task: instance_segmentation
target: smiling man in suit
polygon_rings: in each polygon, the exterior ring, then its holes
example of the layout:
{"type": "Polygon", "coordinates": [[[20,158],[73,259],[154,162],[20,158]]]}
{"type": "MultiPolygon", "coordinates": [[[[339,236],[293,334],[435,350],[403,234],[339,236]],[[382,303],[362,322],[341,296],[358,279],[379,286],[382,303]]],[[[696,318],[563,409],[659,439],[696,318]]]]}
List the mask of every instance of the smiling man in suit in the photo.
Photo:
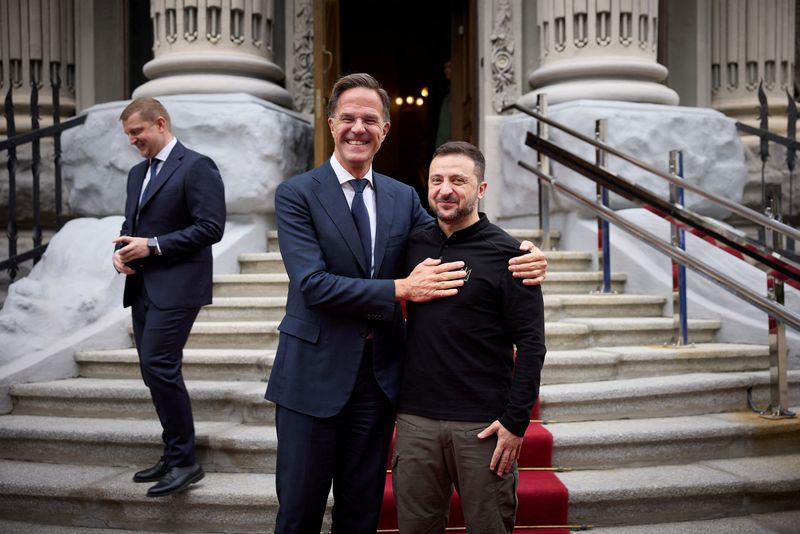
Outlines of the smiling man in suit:
{"type": "MultiPolygon", "coordinates": [[[[399,390],[405,334],[400,300],[419,302],[456,295],[465,275],[462,261],[423,260],[406,278],[402,278],[408,237],[414,228],[433,223],[411,187],[372,170],[372,161],[390,128],[388,94],[369,74],[351,74],[336,81],[328,106],[328,124],[336,146],[332,158],[319,167],[282,183],[274,193],[280,248],[290,281],[285,318],[281,321],[279,343],[265,398],[275,402],[278,443],[276,487],[280,504],[276,533],[319,534],[330,488],[333,483],[332,531],[336,534],[375,533],[384,491],[385,470],[394,421],[394,404],[399,390]]],[[[510,262],[512,270],[527,283],[541,283],[547,263],[537,249],[510,262]]]]}
{"type": "Polygon", "coordinates": [[[161,497],[181,491],[205,476],[195,456],[195,435],[190,400],[181,372],[183,349],[200,307],[212,302],[212,260],[211,246],[222,238],[226,217],[224,190],[222,179],[215,163],[209,158],[186,148],[171,133],[169,115],[161,103],[152,98],[139,98],[130,103],[120,116],[125,134],[146,160],[133,167],[128,174],[125,217],[112,259],[115,270],[126,275],[124,307],[132,306],[133,330],[143,379],[149,390],[163,430],[164,453],[154,466],[136,473],[133,478],[135,482],[157,482],[147,492],[147,497],[161,497]]]}

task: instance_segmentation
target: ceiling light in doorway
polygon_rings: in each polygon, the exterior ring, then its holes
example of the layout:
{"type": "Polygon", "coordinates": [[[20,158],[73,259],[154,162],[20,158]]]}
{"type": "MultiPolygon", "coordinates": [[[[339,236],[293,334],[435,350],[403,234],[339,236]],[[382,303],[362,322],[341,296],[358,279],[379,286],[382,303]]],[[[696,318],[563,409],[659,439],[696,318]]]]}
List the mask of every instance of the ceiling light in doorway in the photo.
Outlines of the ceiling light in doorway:
{"type": "Polygon", "coordinates": [[[423,87],[420,92],[421,96],[424,97],[428,97],[429,95],[429,91],[427,87],[423,87]]]}
{"type": "Polygon", "coordinates": [[[403,100],[402,97],[397,97],[395,100],[395,104],[399,106],[400,106],[403,104],[403,100]]]}
{"type": "Polygon", "coordinates": [[[422,106],[424,103],[424,99],[420,97],[419,96],[416,100],[416,105],[418,106],[422,106]]]}
{"type": "Polygon", "coordinates": [[[406,103],[411,104],[415,103],[414,102],[414,97],[412,96],[407,96],[406,99],[406,103]]]}

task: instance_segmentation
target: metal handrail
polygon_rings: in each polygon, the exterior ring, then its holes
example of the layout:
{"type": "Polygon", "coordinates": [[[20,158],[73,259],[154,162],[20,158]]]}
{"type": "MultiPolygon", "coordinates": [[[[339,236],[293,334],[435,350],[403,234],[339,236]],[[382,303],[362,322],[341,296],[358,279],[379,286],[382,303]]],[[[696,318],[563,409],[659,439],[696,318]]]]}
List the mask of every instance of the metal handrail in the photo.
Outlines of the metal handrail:
{"type": "Polygon", "coordinates": [[[524,107],[518,104],[513,104],[504,108],[503,111],[515,109],[541,121],[595,147],[603,150],[651,173],[677,186],[682,187],[728,209],[749,220],[762,226],[768,227],[788,237],[800,241],[800,230],[770,218],[740,204],[723,197],[718,197],[695,185],[670,175],[658,169],[604,143],[599,142],[587,136],[553,120],[537,112],[524,107]]]}
{"type": "Polygon", "coordinates": [[[552,176],[544,173],[523,161],[519,161],[518,165],[533,173],[549,184],[592,210],[600,216],[624,229],[673,259],[683,264],[722,286],[766,313],[775,316],[800,332],[800,315],[796,315],[755,292],[744,287],[739,283],[678,248],[619,216],[611,209],[593,202],[569,187],[561,183],[552,176]]]}
{"type": "Polygon", "coordinates": [[[525,143],[535,150],[543,152],[550,158],[570,169],[592,179],[618,194],[631,201],[644,203],[648,208],[654,209],[700,231],[706,235],[712,237],[739,252],[750,257],[767,268],[776,271],[796,284],[800,284],[800,268],[792,263],[786,258],[760,245],[751,243],[749,239],[716,225],[712,225],[703,217],[682,206],[665,201],[649,191],[589,162],[554,144],[529,132],[525,143]]]}

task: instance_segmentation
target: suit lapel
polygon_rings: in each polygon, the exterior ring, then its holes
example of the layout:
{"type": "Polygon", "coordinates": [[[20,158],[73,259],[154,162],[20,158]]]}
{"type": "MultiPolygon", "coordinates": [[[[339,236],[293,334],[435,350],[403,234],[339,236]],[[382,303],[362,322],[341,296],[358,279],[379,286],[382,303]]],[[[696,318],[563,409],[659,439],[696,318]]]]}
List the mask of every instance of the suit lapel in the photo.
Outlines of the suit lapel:
{"type": "Polygon", "coordinates": [[[157,175],[151,180],[139,205],[140,212],[147,203],[167,181],[179,167],[184,155],[185,148],[179,141],[173,148],[167,159],[163,164],[157,175]]]}
{"type": "Polygon", "coordinates": [[[386,249],[394,213],[393,205],[394,193],[388,185],[389,178],[383,175],[373,172],[373,181],[375,186],[376,202],[376,235],[374,249],[374,274],[378,275],[386,249]]]}
{"type": "Polygon", "coordinates": [[[129,186],[128,195],[126,203],[126,215],[131,221],[135,221],[136,216],[138,212],[139,201],[139,197],[146,174],[148,171],[148,166],[146,161],[137,164],[131,172],[131,180],[129,186]]]}
{"type": "Polygon", "coordinates": [[[315,171],[314,176],[318,183],[313,192],[319,200],[323,208],[334,223],[351,252],[356,258],[363,272],[368,276],[367,264],[353,218],[340,184],[329,162],[326,162],[315,171]]]}

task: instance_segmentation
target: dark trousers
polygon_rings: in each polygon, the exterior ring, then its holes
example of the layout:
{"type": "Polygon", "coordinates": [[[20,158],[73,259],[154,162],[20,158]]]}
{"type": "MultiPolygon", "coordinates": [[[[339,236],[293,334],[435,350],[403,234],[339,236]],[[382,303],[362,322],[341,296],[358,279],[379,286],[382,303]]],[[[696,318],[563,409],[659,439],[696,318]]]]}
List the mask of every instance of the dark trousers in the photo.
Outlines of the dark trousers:
{"type": "Polygon", "coordinates": [[[376,381],[372,365],[372,343],[368,342],[354,389],[346,406],[338,415],[328,418],[316,418],[277,405],[276,418],[278,441],[276,486],[280,505],[276,525],[276,534],[319,534],[330,489],[333,483],[332,533],[337,534],[374,534],[377,528],[383,495],[387,460],[394,422],[394,411],[392,405],[376,381]]]}
{"type": "Polygon", "coordinates": [[[143,381],[150,391],[152,400],[163,430],[162,439],[165,443],[163,457],[168,466],[187,466],[195,463],[195,434],[190,400],[182,375],[182,363],[183,349],[200,308],[159,309],[150,301],[143,284],[132,307],[133,330],[143,381]]]}

